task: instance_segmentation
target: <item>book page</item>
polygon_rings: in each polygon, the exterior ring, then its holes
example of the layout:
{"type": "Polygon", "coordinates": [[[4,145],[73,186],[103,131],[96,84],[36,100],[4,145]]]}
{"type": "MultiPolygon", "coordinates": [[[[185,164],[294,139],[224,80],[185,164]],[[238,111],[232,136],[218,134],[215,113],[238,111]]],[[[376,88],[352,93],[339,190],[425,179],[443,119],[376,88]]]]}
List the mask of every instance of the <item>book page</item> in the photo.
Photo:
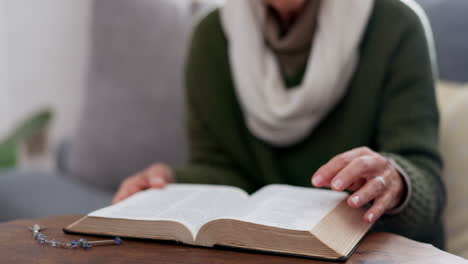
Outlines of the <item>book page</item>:
{"type": "Polygon", "coordinates": [[[184,225],[191,231],[194,238],[200,227],[211,220],[230,213],[231,208],[238,208],[240,204],[244,204],[248,199],[248,194],[244,191],[238,188],[226,186],[209,185],[175,184],[171,184],[162,189],[151,189],[140,192],[117,204],[92,212],[87,216],[137,220],[161,220],[178,222],[184,225]]]}
{"type": "Polygon", "coordinates": [[[310,231],[317,224],[342,201],[349,195],[347,193],[318,189],[285,185],[268,185],[255,193],[251,196],[248,202],[249,206],[244,209],[243,216],[237,218],[238,220],[287,229],[298,230],[305,230],[310,231]]]}

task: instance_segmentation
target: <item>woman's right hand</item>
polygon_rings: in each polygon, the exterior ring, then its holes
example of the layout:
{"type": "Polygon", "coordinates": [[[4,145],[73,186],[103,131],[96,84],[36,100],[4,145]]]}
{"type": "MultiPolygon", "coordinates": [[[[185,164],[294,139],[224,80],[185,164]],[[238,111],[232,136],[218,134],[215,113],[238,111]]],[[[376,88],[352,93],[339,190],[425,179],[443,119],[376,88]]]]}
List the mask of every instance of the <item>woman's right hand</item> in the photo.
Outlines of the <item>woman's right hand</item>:
{"type": "Polygon", "coordinates": [[[132,176],[123,181],[114,197],[112,203],[114,204],[119,202],[125,199],[138,192],[151,188],[163,188],[166,184],[171,183],[175,181],[171,168],[165,164],[160,163],[151,166],[143,171],[132,176]]]}

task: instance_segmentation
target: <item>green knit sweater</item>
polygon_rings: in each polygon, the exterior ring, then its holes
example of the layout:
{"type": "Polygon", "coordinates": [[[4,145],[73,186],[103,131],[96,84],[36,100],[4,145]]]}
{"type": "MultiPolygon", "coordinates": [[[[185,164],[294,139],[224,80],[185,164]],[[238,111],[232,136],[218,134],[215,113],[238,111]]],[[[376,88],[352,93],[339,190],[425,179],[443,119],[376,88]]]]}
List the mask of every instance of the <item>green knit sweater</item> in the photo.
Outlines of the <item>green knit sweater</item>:
{"type": "MultiPolygon", "coordinates": [[[[440,219],[445,200],[444,186],[441,180],[441,160],[438,150],[438,126],[439,118],[435,98],[434,83],[429,46],[421,20],[412,9],[399,0],[377,0],[360,48],[360,62],[347,90],[347,94],[306,140],[288,148],[276,148],[254,137],[247,129],[235,91],[228,58],[228,44],[221,25],[219,10],[214,11],[201,21],[194,33],[186,69],[188,120],[188,130],[190,145],[190,158],[187,166],[174,170],[178,182],[234,185],[251,192],[267,184],[282,183],[303,186],[311,186],[310,180],[313,173],[334,156],[356,147],[367,146],[396,161],[406,172],[411,180],[412,192],[408,205],[397,215],[381,217],[374,230],[398,233],[413,239],[443,247],[443,233],[440,219]]],[[[301,73],[296,80],[286,82],[291,86],[303,77],[301,73]]]]}

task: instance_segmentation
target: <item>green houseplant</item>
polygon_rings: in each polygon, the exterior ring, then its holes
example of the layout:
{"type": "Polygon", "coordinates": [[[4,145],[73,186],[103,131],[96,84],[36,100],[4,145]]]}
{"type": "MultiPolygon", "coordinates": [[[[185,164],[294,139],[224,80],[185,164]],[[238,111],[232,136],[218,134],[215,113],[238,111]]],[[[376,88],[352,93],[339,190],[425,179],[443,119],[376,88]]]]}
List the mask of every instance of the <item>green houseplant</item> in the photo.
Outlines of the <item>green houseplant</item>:
{"type": "Polygon", "coordinates": [[[16,167],[18,160],[18,156],[19,146],[21,142],[24,142],[31,138],[36,136],[45,130],[49,124],[52,118],[52,112],[47,109],[38,112],[23,122],[8,136],[4,140],[0,141],[0,169],[16,167]]]}

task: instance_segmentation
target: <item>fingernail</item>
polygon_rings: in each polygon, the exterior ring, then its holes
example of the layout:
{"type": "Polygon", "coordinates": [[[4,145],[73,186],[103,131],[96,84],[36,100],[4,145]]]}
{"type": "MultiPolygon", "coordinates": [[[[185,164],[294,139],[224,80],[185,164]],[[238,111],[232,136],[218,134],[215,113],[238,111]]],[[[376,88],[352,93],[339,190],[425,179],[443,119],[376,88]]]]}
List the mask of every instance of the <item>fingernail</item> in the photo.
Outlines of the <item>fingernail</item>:
{"type": "Polygon", "coordinates": [[[351,200],[354,205],[359,206],[360,197],[358,196],[354,196],[351,200]]]}
{"type": "Polygon", "coordinates": [[[312,178],[312,184],[315,186],[317,186],[321,184],[322,182],[322,176],[320,175],[316,175],[316,176],[312,178]]]}
{"type": "Polygon", "coordinates": [[[151,179],[151,184],[154,185],[162,185],[164,184],[164,180],[163,182],[162,178],[158,177],[154,178],[151,179]]]}
{"type": "Polygon", "coordinates": [[[374,218],[375,215],[372,213],[371,212],[368,216],[368,220],[371,222],[373,222],[374,218]]]}
{"type": "Polygon", "coordinates": [[[343,181],[340,179],[336,180],[333,182],[333,187],[336,189],[341,189],[341,188],[343,185],[343,181]]]}

